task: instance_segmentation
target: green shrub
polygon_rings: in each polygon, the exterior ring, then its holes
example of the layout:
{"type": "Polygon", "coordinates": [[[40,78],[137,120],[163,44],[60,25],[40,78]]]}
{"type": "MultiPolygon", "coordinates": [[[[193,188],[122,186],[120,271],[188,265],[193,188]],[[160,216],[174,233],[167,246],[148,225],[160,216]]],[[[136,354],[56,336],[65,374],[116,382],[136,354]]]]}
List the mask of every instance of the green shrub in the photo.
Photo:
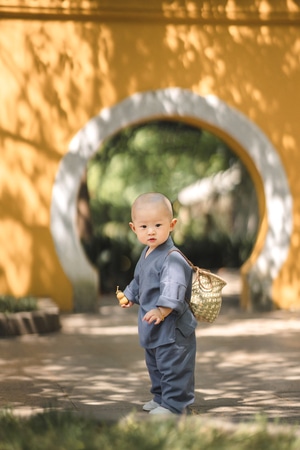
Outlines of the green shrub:
{"type": "Polygon", "coordinates": [[[33,311],[37,310],[37,299],[33,297],[29,296],[17,298],[14,297],[9,295],[1,295],[0,298],[0,312],[3,313],[13,313],[27,311],[33,311]]]}

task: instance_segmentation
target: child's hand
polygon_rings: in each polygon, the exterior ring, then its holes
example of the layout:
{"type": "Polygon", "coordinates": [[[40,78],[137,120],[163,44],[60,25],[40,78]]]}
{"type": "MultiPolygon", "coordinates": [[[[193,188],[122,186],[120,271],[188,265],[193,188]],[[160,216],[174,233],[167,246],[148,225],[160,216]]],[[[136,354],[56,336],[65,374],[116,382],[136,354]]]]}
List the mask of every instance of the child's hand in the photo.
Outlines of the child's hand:
{"type": "Polygon", "coordinates": [[[130,301],[129,301],[125,304],[121,304],[119,305],[123,308],[129,308],[133,306],[134,304],[134,302],[130,301]]]}
{"type": "Polygon", "coordinates": [[[128,305],[129,301],[123,292],[124,291],[119,290],[119,286],[117,286],[116,295],[117,298],[119,302],[120,306],[128,305]]]}
{"type": "Polygon", "coordinates": [[[145,321],[149,324],[154,323],[156,326],[164,320],[164,318],[162,314],[158,308],[156,308],[149,311],[144,315],[143,320],[144,321],[145,321]]]}

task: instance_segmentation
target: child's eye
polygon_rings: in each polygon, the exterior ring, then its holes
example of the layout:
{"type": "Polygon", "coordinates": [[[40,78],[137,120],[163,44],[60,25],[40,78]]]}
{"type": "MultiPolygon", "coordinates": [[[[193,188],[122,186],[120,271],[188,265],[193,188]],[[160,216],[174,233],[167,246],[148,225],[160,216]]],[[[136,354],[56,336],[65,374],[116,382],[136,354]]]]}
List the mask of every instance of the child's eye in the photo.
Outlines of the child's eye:
{"type": "Polygon", "coordinates": [[[141,225],[141,227],[139,228],[146,229],[146,225],[141,225]]]}
{"type": "Polygon", "coordinates": [[[156,224],[156,226],[158,229],[161,225],[162,224],[156,224]]]}

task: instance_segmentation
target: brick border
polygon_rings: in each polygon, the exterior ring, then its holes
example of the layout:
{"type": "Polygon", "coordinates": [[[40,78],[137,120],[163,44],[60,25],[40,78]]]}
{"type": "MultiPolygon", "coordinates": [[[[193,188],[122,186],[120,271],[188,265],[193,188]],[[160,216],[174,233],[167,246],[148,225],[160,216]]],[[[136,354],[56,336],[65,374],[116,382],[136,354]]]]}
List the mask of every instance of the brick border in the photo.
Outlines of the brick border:
{"type": "Polygon", "coordinates": [[[59,314],[59,308],[49,299],[38,299],[38,308],[36,311],[28,312],[6,313],[0,313],[0,338],[3,338],[19,336],[27,334],[44,334],[57,331],[61,329],[59,314]]]}

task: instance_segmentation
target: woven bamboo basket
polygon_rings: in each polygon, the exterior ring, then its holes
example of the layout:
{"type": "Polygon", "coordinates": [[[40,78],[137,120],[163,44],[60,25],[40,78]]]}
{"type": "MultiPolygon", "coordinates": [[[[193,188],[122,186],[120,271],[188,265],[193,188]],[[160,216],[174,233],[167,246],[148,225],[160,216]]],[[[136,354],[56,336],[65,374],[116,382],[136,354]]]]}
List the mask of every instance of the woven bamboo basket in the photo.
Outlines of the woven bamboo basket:
{"type": "Polygon", "coordinates": [[[191,298],[189,304],[192,311],[197,320],[211,323],[215,321],[220,312],[222,303],[222,290],[227,283],[220,277],[210,272],[192,265],[194,272],[194,277],[192,285],[192,289],[191,298]]]}

